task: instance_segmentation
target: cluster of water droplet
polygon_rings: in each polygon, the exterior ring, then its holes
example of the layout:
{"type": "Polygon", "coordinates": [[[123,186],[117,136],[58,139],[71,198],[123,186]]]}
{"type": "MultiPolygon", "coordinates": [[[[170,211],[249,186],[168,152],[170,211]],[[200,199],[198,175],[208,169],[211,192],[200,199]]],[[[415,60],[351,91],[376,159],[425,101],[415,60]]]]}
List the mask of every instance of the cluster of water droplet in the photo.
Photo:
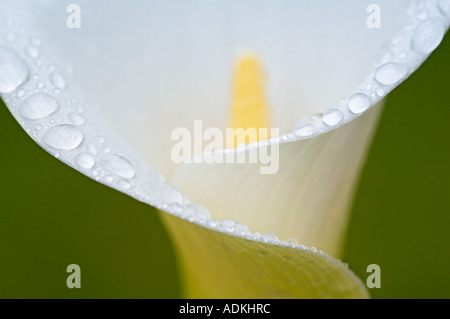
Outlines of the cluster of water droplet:
{"type": "Polygon", "coordinates": [[[392,38],[391,42],[379,52],[372,72],[351,95],[322,113],[317,113],[303,118],[296,126],[293,133],[283,135],[278,138],[279,142],[293,141],[314,136],[328,131],[348,122],[361,115],[382,99],[394,88],[411,74],[440,43],[450,23],[450,0],[439,0],[437,1],[416,1],[412,5],[403,29],[399,34],[392,38]]]}
{"type": "MultiPolygon", "coordinates": [[[[92,104],[84,100],[81,93],[69,81],[70,70],[53,63],[44,50],[42,41],[36,36],[31,36],[20,27],[8,21],[0,22],[0,93],[11,111],[28,133],[41,145],[56,157],[92,178],[128,194],[133,197],[179,217],[207,228],[251,240],[312,251],[319,254],[324,253],[301,245],[294,239],[281,241],[273,234],[252,233],[245,225],[229,220],[218,221],[212,218],[208,210],[203,206],[192,203],[173,186],[165,182],[163,176],[149,168],[141,158],[104,123],[92,104]],[[13,30],[19,30],[16,34],[13,30]]],[[[414,5],[407,24],[399,35],[393,38],[389,46],[381,51],[374,65],[374,70],[352,94],[324,112],[309,116],[298,124],[293,133],[283,135],[275,141],[265,141],[260,144],[266,147],[269,143],[292,141],[317,135],[337,127],[362,114],[381,99],[418,67],[440,42],[450,22],[450,0],[419,1],[414,5]]]]}
{"type": "Polygon", "coordinates": [[[151,200],[162,203],[174,201],[170,192],[171,186],[163,182],[163,178],[160,174],[149,169],[142,169],[142,174],[137,174],[136,167],[140,161],[133,158],[133,152],[128,151],[126,156],[122,151],[126,146],[118,144],[116,139],[108,141],[109,134],[106,123],[102,123],[101,118],[76,88],[67,81],[70,74],[68,70],[51,62],[47,56],[41,40],[36,36],[29,36],[24,30],[16,33],[10,32],[4,34],[0,33],[0,93],[12,113],[28,133],[44,148],[56,157],[96,180],[123,191],[142,200],[151,200]]]}

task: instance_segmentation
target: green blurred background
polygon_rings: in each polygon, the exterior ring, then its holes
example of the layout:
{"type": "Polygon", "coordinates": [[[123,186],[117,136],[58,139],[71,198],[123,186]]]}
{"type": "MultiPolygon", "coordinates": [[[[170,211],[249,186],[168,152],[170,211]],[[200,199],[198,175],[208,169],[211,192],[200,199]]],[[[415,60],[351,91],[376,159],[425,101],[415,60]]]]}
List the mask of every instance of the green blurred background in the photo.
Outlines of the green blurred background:
{"type": "MultiPolygon", "coordinates": [[[[173,247],[153,208],[139,202],[87,178],[46,153],[29,138],[0,100],[1,169],[0,236],[0,298],[180,298],[180,289],[173,247]],[[66,285],[66,266],[73,263],[81,266],[82,289],[68,289],[66,285]]],[[[354,204],[343,260],[365,281],[367,265],[374,263],[381,266],[381,289],[371,289],[373,298],[450,298],[450,168],[450,125],[450,37],[448,34],[442,44],[416,73],[389,95],[384,113],[361,178],[354,204]]]]}

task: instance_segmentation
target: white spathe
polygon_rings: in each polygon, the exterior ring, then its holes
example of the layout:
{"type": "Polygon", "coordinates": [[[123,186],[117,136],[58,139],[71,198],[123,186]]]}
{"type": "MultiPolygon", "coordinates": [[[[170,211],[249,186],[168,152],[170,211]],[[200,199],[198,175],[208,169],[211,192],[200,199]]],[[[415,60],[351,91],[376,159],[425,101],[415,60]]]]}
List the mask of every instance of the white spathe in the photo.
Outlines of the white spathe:
{"type": "Polygon", "coordinates": [[[176,168],[170,159],[170,133],[177,127],[191,127],[194,119],[203,119],[205,127],[225,128],[230,114],[232,66],[239,51],[243,49],[253,49],[260,57],[267,74],[268,101],[272,115],[272,126],[280,129],[281,133],[290,132],[301,117],[317,112],[322,112],[350,93],[372,69],[375,57],[380,47],[399,31],[404,13],[409,1],[379,1],[382,11],[382,29],[369,29],[366,24],[368,1],[298,1],[294,0],[262,1],[249,0],[239,1],[127,1],[126,6],[120,1],[85,1],[78,1],[81,11],[81,29],[66,28],[66,3],[59,1],[25,1],[30,9],[22,10],[34,33],[39,34],[46,49],[58,56],[61,61],[71,65],[76,83],[99,107],[109,120],[145,158],[151,166],[170,178],[176,168]]]}
{"type": "Polygon", "coordinates": [[[35,141],[51,153],[84,174],[135,198],[205,227],[250,239],[285,245],[273,236],[263,238],[241,227],[232,229],[216,220],[229,219],[246,223],[253,232],[273,232],[285,240],[289,237],[297,237],[304,243],[315,246],[337,256],[348,216],[348,205],[375,126],[380,107],[370,109],[413,72],[439,44],[449,26],[448,1],[380,1],[382,28],[370,30],[366,25],[368,1],[287,1],[213,1],[209,0],[185,1],[78,1],[81,11],[81,29],[66,28],[66,3],[59,1],[5,1],[0,2],[0,70],[8,70],[0,76],[2,97],[10,110],[35,141]],[[178,167],[170,160],[171,132],[176,127],[191,127],[195,119],[202,119],[205,127],[226,128],[231,98],[231,74],[234,57],[242,49],[251,49],[259,54],[268,78],[267,94],[272,116],[272,125],[288,135],[268,143],[280,143],[280,172],[271,176],[261,176],[252,165],[185,165],[178,167]],[[205,208],[190,203],[187,197],[208,207],[214,219],[210,219],[205,208]],[[43,100],[52,101],[53,105],[38,106],[43,100]],[[182,193],[169,184],[173,181],[182,193]],[[159,171],[170,181],[165,183],[159,171]],[[309,116],[324,111],[323,116],[309,116]]]}

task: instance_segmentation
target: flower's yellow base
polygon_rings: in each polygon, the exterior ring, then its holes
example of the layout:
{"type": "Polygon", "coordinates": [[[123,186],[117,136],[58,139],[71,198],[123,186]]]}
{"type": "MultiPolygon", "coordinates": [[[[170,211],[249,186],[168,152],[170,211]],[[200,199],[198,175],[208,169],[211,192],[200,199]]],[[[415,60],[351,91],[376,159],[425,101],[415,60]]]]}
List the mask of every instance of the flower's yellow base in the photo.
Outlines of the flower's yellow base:
{"type": "Polygon", "coordinates": [[[190,298],[365,298],[369,297],[368,291],[359,278],[354,275],[344,264],[330,257],[309,251],[252,241],[210,230],[166,213],[159,214],[165,223],[174,241],[180,261],[181,271],[184,281],[185,295],[190,298]]]}

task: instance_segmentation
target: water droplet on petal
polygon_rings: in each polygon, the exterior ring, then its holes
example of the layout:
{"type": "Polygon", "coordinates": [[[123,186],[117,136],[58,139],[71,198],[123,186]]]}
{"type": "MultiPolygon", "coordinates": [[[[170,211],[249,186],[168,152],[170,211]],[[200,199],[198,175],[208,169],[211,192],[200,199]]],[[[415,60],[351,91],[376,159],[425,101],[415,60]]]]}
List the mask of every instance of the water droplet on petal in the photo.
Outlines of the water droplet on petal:
{"type": "Polygon", "coordinates": [[[379,53],[378,54],[376,60],[376,64],[377,66],[391,62],[394,56],[394,54],[392,51],[386,50],[388,51],[382,51],[379,53]]]}
{"type": "Polygon", "coordinates": [[[301,137],[306,137],[311,136],[315,133],[316,129],[315,128],[312,124],[306,123],[300,123],[300,124],[296,126],[294,133],[296,136],[301,137]]]}
{"type": "Polygon", "coordinates": [[[377,70],[375,74],[375,80],[383,85],[390,86],[397,84],[405,78],[408,72],[407,67],[403,64],[392,62],[380,66],[377,70]]]}
{"type": "Polygon", "coordinates": [[[135,171],[133,166],[130,161],[121,156],[117,155],[112,155],[103,158],[100,162],[101,165],[104,169],[113,174],[123,178],[131,178],[135,176],[135,171]]]}
{"type": "Polygon", "coordinates": [[[25,90],[20,89],[19,91],[18,89],[16,96],[19,98],[23,97],[25,94],[26,93],[25,90]]]}
{"type": "Polygon", "coordinates": [[[39,49],[33,46],[30,46],[25,49],[26,54],[30,57],[33,58],[34,58],[38,57],[40,53],[39,49]]]}
{"type": "Polygon", "coordinates": [[[24,101],[20,107],[20,111],[21,115],[28,119],[33,120],[47,117],[57,111],[59,107],[59,103],[56,99],[49,95],[44,93],[38,93],[31,96],[24,101]]]}
{"type": "Polygon", "coordinates": [[[81,153],[76,157],[75,162],[78,166],[85,169],[89,169],[93,167],[95,164],[95,159],[91,154],[82,152],[84,153],[81,153]]]}
{"type": "Polygon", "coordinates": [[[329,126],[334,126],[338,124],[342,121],[344,116],[340,110],[333,108],[331,108],[326,111],[323,116],[323,122],[329,126]]]}
{"type": "Polygon", "coordinates": [[[207,224],[209,227],[214,228],[218,225],[217,224],[214,220],[209,220],[207,224]]]}
{"type": "Polygon", "coordinates": [[[235,232],[236,232],[241,235],[249,235],[250,231],[248,227],[244,224],[237,222],[235,222],[234,226],[235,232]]]}
{"type": "Polygon", "coordinates": [[[130,189],[132,185],[131,184],[131,183],[125,180],[121,179],[122,180],[117,181],[117,186],[122,189],[126,190],[130,189]]]}
{"type": "Polygon", "coordinates": [[[370,98],[366,95],[362,93],[354,93],[349,99],[348,103],[348,107],[351,112],[355,114],[359,114],[364,112],[365,111],[370,107],[371,103],[371,102],[370,98]]]}
{"type": "Polygon", "coordinates": [[[93,144],[89,144],[87,147],[88,152],[92,154],[93,155],[97,155],[98,151],[97,153],[97,150],[93,144]]]}
{"type": "Polygon", "coordinates": [[[298,246],[299,245],[298,241],[294,238],[291,238],[287,240],[287,243],[294,246],[298,246]]]}
{"type": "Polygon", "coordinates": [[[450,18],[450,0],[441,0],[438,2],[438,6],[441,12],[445,15],[450,18]]]}
{"type": "Polygon", "coordinates": [[[278,241],[278,237],[275,234],[271,233],[266,233],[268,234],[264,234],[261,239],[264,242],[278,241]]]}
{"type": "Polygon", "coordinates": [[[73,113],[69,115],[69,118],[72,123],[76,125],[81,125],[85,123],[85,121],[83,117],[77,113],[73,113]]]}
{"type": "Polygon", "coordinates": [[[395,36],[392,40],[392,44],[394,45],[397,45],[401,43],[405,38],[405,36],[403,35],[397,35],[399,36],[395,36]]]}
{"type": "Polygon", "coordinates": [[[104,181],[108,183],[109,183],[113,182],[114,178],[110,175],[105,175],[103,178],[104,181]]]}
{"type": "Polygon", "coordinates": [[[444,23],[441,19],[437,18],[433,18],[421,23],[417,28],[416,28],[412,37],[411,44],[411,48],[416,52],[423,54],[428,54],[432,52],[441,42],[445,33],[446,28],[444,23]]]}
{"type": "Polygon", "coordinates": [[[186,205],[186,209],[195,216],[196,220],[204,220],[212,217],[208,209],[202,205],[190,203],[191,204],[186,205]]]}
{"type": "Polygon", "coordinates": [[[62,90],[63,89],[66,87],[66,83],[63,77],[60,75],[56,73],[50,76],[50,80],[53,85],[57,88],[62,90]]]}
{"type": "Polygon", "coordinates": [[[43,138],[43,142],[49,146],[56,149],[63,150],[71,150],[75,148],[80,145],[83,140],[83,135],[82,131],[75,127],[71,125],[65,124],[55,126],[49,129],[43,138]]]}
{"type": "Polygon", "coordinates": [[[429,14],[430,13],[426,10],[423,10],[419,12],[418,17],[419,20],[424,20],[428,18],[429,14]]]}
{"type": "Polygon", "coordinates": [[[227,232],[233,232],[234,230],[234,223],[235,225],[234,221],[227,219],[223,220],[220,224],[227,232]]]}
{"type": "Polygon", "coordinates": [[[18,87],[28,78],[29,73],[28,68],[25,63],[21,60],[17,54],[9,50],[0,47],[0,93],[4,94],[13,92],[18,87]]]}
{"type": "Polygon", "coordinates": [[[399,58],[397,59],[404,60],[407,58],[408,54],[407,52],[403,51],[399,53],[398,57],[399,58]]]}
{"type": "Polygon", "coordinates": [[[182,196],[180,192],[174,187],[164,182],[155,183],[150,182],[142,184],[142,188],[148,196],[149,198],[158,202],[173,203],[182,203],[182,196]]]}

